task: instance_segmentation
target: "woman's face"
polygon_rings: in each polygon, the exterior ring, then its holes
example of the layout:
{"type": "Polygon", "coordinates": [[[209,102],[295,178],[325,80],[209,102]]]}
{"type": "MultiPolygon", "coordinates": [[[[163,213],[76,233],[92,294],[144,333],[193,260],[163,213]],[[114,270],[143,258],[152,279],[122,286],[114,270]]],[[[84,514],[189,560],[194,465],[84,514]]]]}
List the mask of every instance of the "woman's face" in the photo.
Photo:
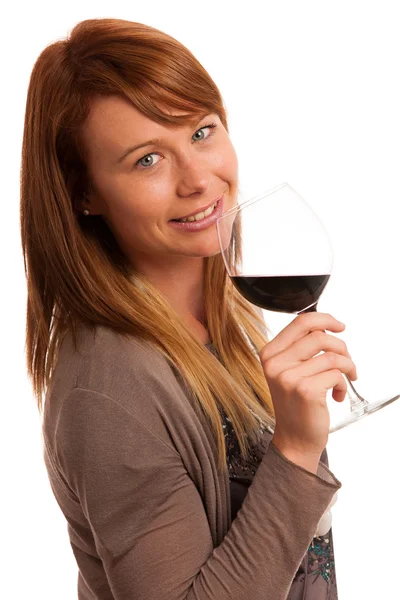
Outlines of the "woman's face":
{"type": "MultiPolygon", "coordinates": [[[[172,226],[170,221],[198,211],[223,195],[223,212],[237,204],[238,178],[238,166],[237,157],[230,139],[217,114],[211,114],[193,119],[193,125],[165,126],[152,121],[135,109],[129,101],[117,96],[95,98],[92,103],[89,116],[83,127],[81,138],[89,159],[87,163],[91,185],[88,208],[92,214],[101,214],[113,232],[120,246],[136,269],[140,271],[146,263],[179,261],[189,258],[211,256],[220,253],[215,223],[203,231],[191,232],[172,226]],[[127,154],[127,149],[145,142],[154,138],[160,138],[159,143],[152,143],[127,154]],[[206,127],[213,123],[217,124],[215,128],[206,127]]],[[[172,114],[185,114],[177,111],[172,114]]]]}

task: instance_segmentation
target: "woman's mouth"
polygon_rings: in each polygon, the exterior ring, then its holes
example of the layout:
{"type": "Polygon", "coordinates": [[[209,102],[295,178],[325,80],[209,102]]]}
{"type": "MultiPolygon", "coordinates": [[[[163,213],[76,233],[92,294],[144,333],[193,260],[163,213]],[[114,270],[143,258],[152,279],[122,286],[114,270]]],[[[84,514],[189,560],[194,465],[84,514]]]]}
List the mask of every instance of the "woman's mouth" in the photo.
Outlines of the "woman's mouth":
{"type": "Polygon", "coordinates": [[[178,222],[188,222],[199,221],[210,215],[214,210],[217,205],[218,201],[217,200],[214,204],[204,211],[202,211],[191,216],[175,220],[178,222]]]}
{"type": "Polygon", "coordinates": [[[208,227],[215,223],[216,219],[222,215],[223,209],[223,195],[222,197],[218,200],[210,207],[206,211],[197,213],[198,214],[182,219],[168,221],[173,226],[186,231],[199,231],[208,227]]]}

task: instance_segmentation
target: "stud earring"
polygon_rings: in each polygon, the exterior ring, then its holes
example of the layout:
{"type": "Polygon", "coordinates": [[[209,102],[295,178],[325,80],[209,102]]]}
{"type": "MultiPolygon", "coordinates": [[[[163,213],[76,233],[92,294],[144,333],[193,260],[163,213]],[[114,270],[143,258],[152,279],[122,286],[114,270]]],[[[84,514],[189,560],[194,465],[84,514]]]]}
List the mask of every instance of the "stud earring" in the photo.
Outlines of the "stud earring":
{"type": "Polygon", "coordinates": [[[86,208],[83,212],[84,215],[87,216],[89,215],[89,210],[87,209],[86,208]]]}

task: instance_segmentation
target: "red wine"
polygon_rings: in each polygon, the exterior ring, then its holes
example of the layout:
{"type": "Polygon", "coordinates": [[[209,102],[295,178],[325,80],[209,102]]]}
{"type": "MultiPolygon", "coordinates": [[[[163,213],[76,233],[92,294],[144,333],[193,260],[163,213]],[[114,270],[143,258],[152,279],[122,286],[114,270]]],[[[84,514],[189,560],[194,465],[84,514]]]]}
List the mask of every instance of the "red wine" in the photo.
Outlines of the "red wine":
{"type": "Polygon", "coordinates": [[[320,275],[269,276],[236,276],[231,278],[233,283],[244,298],[256,305],[267,310],[289,313],[297,313],[302,311],[311,305],[316,304],[330,277],[329,273],[320,275]]]}

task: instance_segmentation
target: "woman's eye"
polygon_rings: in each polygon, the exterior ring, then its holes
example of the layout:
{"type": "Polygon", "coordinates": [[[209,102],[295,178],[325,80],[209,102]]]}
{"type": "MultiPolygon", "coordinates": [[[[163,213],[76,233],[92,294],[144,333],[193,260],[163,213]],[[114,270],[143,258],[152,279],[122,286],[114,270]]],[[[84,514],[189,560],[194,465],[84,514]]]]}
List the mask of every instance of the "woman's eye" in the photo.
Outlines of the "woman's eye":
{"type": "MultiPolygon", "coordinates": [[[[142,163],[142,161],[146,161],[152,157],[154,155],[156,155],[156,153],[152,153],[145,156],[137,161],[135,166],[139,166],[139,165],[145,168],[153,166],[154,163],[142,163]]],[[[157,164],[156,162],[155,164],[157,164]]]]}
{"type": "MultiPolygon", "coordinates": [[[[216,127],[216,124],[212,124],[205,126],[196,131],[194,135],[192,136],[193,138],[196,134],[204,129],[210,129],[210,135],[207,137],[211,137],[212,133],[213,133],[212,130],[213,129],[216,127]]],[[[208,139],[206,138],[200,138],[203,139],[208,139]]]]}
{"type": "MultiPolygon", "coordinates": [[[[137,161],[135,164],[136,167],[141,167],[147,169],[159,163],[153,163],[145,162],[153,156],[155,156],[158,154],[154,152],[146,155],[137,161]]],[[[199,132],[205,129],[210,129],[210,134],[206,137],[196,138],[198,139],[194,141],[201,141],[209,138],[215,133],[211,130],[217,127],[217,123],[213,123],[199,129],[194,133],[192,137],[196,136],[199,132]]]]}

